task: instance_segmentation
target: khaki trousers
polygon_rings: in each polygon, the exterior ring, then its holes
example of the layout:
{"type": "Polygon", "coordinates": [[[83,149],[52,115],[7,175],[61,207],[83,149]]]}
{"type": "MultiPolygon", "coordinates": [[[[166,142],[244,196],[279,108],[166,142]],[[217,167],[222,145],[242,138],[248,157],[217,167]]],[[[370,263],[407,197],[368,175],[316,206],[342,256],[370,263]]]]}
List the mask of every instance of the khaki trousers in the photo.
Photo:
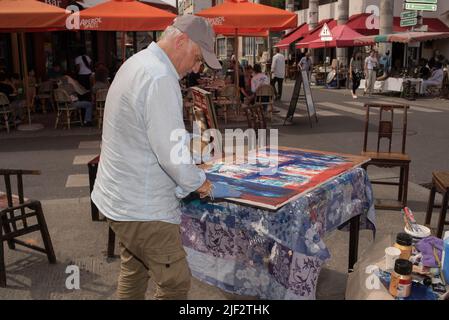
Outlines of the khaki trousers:
{"type": "Polygon", "coordinates": [[[120,222],[108,220],[110,226],[118,238],[121,258],[121,267],[118,282],[117,295],[118,299],[129,300],[141,300],[145,298],[149,279],[152,278],[156,285],[156,292],[154,298],[159,300],[166,299],[186,299],[190,286],[191,274],[186,259],[186,254],[181,242],[180,226],[173,224],[158,221],[144,222],[120,222]]]}
{"type": "Polygon", "coordinates": [[[368,70],[368,73],[365,84],[365,88],[364,92],[369,94],[370,96],[374,90],[374,86],[376,81],[376,71],[372,70],[368,70]]]}

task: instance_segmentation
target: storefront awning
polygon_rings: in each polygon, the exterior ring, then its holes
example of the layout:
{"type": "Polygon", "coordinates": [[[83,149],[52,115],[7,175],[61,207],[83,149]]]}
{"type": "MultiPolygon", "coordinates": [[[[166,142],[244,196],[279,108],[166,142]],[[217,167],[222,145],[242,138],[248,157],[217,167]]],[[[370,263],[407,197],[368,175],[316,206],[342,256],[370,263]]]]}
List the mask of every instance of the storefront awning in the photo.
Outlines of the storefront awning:
{"type": "Polygon", "coordinates": [[[296,48],[307,48],[309,43],[314,41],[320,38],[320,32],[324,24],[327,23],[329,28],[331,29],[335,27],[337,25],[337,21],[332,19],[327,19],[320,21],[317,27],[310,31],[307,36],[305,36],[303,40],[296,44],[296,48]]]}
{"type": "Polygon", "coordinates": [[[440,39],[444,39],[449,38],[449,32],[403,32],[401,33],[397,33],[385,35],[369,36],[360,37],[354,40],[355,44],[360,44],[371,45],[376,43],[387,42],[411,43],[427,41],[440,39]]]}
{"type": "Polygon", "coordinates": [[[288,49],[289,45],[293,43],[304,37],[309,31],[309,26],[307,23],[303,23],[287,35],[276,44],[275,47],[282,49],[288,49]]]}
{"type": "Polygon", "coordinates": [[[350,47],[354,46],[354,39],[362,37],[362,35],[346,25],[338,25],[331,29],[333,40],[331,41],[323,42],[320,37],[313,41],[308,43],[308,48],[312,49],[316,48],[335,47],[341,48],[350,47]]]}
{"type": "MultiPolygon", "coordinates": [[[[347,23],[348,26],[354,30],[366,36],[379,34],[379,29],[373,27],[377,27],[377,26],[374,20],[371,20],[371,14],[367,13],[360,13],[362,14],[357,14],[350,17],[347,23]]],[[[436,18],[423,18],[423,25],[428,25],[428,32],[449,32],[449,27],[443,23],[440,19],[436,18]]],[[[405,32],[409,31],[409,27],[400,27],[400,17],[394,17],[393,22],[393,32],[405,32]]]]}

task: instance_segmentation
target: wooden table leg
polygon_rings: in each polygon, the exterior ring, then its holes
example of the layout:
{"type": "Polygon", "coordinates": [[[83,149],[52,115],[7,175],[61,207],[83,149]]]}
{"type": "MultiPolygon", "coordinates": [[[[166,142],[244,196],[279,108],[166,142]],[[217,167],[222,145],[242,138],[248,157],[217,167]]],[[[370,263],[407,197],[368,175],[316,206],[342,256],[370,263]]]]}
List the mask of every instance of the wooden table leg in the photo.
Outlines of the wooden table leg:
{"type": "Polygon", "coordinates": [[[360,220],[360,216],[358,215],[350,219],[350,229],[349,250],[349,262],[348,271],[349,273],[353,271],[353,268],[358,258],[358,246],[359,242],[360,220]]]}
{"type": "Polygon", "coordinates": [[[437,236],[438,238],[442,238],[445,222],[446,215],[448,207],[449,196],[449,192],[447,191],[446,191],[443,197],[442,207],[440,213],[439,222],[438,220],[437,236]]]}
{"type": "Polygon", "coordinates": [[[408,163],[404,170],[404,185],[402,203],[403,207],[407,206],[408,194],[408,190],[409,172],[409,165],[408,163]]]}
{"type": "MultiPolygon", "coordinates": [[[[94,187],[97,171],[97,165],[88,164],[89,179],[90,195],[92,192],[94,187]]],[[[98,209],[91,199],[91,213],[92,221],[99,221],[99,213],[98,209]]]]}
{"type": "Polygon", "coordinates": [[[435,198],[436,190],[436,188],[433,182],[432,181],[432,186],[431,188],[428,202],[426,215],[425,220],[425,225],[428,226],[430,225],[433,211],[435,198]]]}
{"type": "Polygon", "coordinates": [[[108,258],[114,258],[115,244],[115,234],[113,230],[109,227],[108,236],[108,241],[107,254],[108,258]]]}

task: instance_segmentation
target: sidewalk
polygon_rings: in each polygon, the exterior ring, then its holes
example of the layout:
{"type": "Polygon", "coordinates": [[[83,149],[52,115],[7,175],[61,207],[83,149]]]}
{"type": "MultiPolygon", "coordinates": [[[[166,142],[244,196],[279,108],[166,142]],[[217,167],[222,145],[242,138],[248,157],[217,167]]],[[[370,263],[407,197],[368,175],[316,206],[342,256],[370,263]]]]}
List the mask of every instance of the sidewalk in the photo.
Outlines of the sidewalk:
{"type": "MultiPolygon", "coordinates": [[[[447,99],[437,98],[419,97],[415,100],[409,100],[395,96],[391,96],[384,94],[375,93],[371,99],[375,100],[379,100],[402,104],[408,104],[412,106],[425,107],[431,107],[443,110],[449,110],[449,100],[447,99]]],[[[330,92],[348,97],[349,100],[352,100],[352,96],[349,89],[343,87],[340,89],[328,89],[324,87],[320,86],[311,86],[312,90],[317,90],[325,92],[330,92]]],[[[288,80],[290,81],[284,82],[284,89],[287,89],[288,94],[283,97],[291,97],[290,89],[292,92],[295,82],[292,80],[288,80]]],[[[357,93],[359,97],[363,97],[363,90],[359,89],[357,93]]]]}
{"type": "MultiPolygon", "coordinates": [[[[116,299],[115,292],[119,270],[119,258],[111,259],[106,258],[107,234],[107,224],[103,222],[92,222],[90,216],[90,203],[88,197],[74,199],[63,199],[43,201],[43,207],[58,261],[57,265],[50,265],[43,254],[32,252],[25,248],[12,251],[5,245],[8,288],[0,290],[0,300],[7,299],[116,299]],[[68,276],[65,272],[68,265],[77,265],[80,269],[80,290],[66,290],[65,281],[68,276]]],[[[344,299],[347,277],[348,245],[349,233],[336,231],[324,239],[331,252],[332,257],[325,265],[318,282],[317,299],[344,299]]],[[[396,211],[377,211],[377,239],[381,239],[384,235],[400,232],[403,228],[402,215],[396,211]]],[[[231,299],[240,298],[193,279],[188,299],[231,299]]],[[[409,188],[410,207],[415,211],[418,222],[423,223],[428,194],[428,190],[412,183],[409,188]]],[[[368,231],[360,231],[360,253],[372,243],[372,233],[368,231]]],[[[25,240],[40,244],[40,235],[27,235],[25,240]]],[[[374,189],[378,196],[388,196],[388,189],[374,189]]],[[[146,296],[149,300],[152,296],[155,288],[150,286],[146,296]]],[[[433,218],[434,226],[437,219],[433,218]]]]}

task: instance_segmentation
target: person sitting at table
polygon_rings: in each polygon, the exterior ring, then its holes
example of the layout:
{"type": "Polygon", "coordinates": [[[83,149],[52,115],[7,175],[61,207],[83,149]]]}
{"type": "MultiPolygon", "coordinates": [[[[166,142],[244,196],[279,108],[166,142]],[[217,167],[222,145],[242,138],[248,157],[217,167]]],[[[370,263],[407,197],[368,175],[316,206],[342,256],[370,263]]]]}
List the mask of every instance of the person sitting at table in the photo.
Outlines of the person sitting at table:
{"type": "Polygon", "coordinates": [[[437,49],[436,49],[433,54],[433,55],[429,60],[428,64],[430,69],[433,69],[439,61],[440,63],[441,61],[441,55],[439,50],[437,49]]]}
{"type": "Polygon", "coordinates": [[[253,99],[252,95],[249,93],[247,86],[247,72],[248,66],[247,66],[244,72],[242,67],[240,67],[239,74],[239,85],[240,99],[241,103],[247,104],[252,103],[253,99]]]}
{"type": "Polygon", "coordinates": [[[254,70],[252,66],[251,65],[247,65],[245,68],[244,73],[244,79],[245,91],[247,92],[251,92],[251,82],[253,75],[254,70]]]}
{"type": "Polygon", "coordinates": [[[426,92],[429,88],[430,87],[434,87],[441,88],[443,82],[444,76],[444,72],[442,68],[442,64],[441,62],[437,62],[432,72],[432,74],[429,79],[423,81],[423,91],[426,92]]]}
{"type": "MultiPolygon", "coordinates": [[[[252,104],[255,100],[255,95],[256,91],[261,85],[270,84],[269,78],[266,74],[262,72],[262,69],[260,64],[256,64],[255,63],[254,68],[253,76],[251,80],[251,94],[252,92],[251,102],[252,104]]],[[[268,102],[268,97],[263,97],[262,102],[268,102]]],[[[267,105],[264,105],[264,109],[267,109],[267,105]]]]}
{"type": "Polygon", "coordinates": [[[103,89],[108,89],[110,85],[110,83],[108,79],[109,77],[109,72],[107,68],[104,64],[98,64],[95,69],[94,75],[92,81],[92,86],[91,90],[92,96],[92,101],[95,101],[95,97],[98,90],[103,89]]]}
{"type": "Polygon", "coordinates": [[[54,64],[51,69],[47,72],[48,79],[53,80],[57,80],[64,76],[64,74],[59,64],[54,64]]]}
{"type": "Polygon", "coordinates": [[[3,73],[0,73],[0,92],[4,93],[8,98],[10,102],[15,98],[15,90],[13,86],[12,86],[5,73],[1,72],[3,73]]]}
{"type": "Polygon", "coordinates": [[[92,120],[93,106],[92,102],[85,100],[85,95],[80,95],[76,87],[83,87],[81,86],[78,82],[69,76],[65,75],[59,83],[59,88],[64,89],[72,100],[73,106],[77,108],[85,111],[84,116],[84,125],[90,127],[88,126],[93,126],[92,120]]]}
{"type": "Polygon", "coordinates": [[[7,97],[9,101],[10,105],[9,104],[10,107],[13,111],[15,115],[17,120],[21,120],[20,116],[23,110],[24,104],[22,99],[18,99],[18,94],[16,88],[14,88],[11,84],[11,80],[7,77],[5,73],[0,73],[0,92],[4,93],[7,97]]]}
{"type": "Polygon", "coordinates": [[[426,59],[425,58],[421,58],[419,61],[418,73],[418,77],[423,79],[425,80],[429,78],[431,74],[431,72],[427,64],[428,63],[426,59]]]}

